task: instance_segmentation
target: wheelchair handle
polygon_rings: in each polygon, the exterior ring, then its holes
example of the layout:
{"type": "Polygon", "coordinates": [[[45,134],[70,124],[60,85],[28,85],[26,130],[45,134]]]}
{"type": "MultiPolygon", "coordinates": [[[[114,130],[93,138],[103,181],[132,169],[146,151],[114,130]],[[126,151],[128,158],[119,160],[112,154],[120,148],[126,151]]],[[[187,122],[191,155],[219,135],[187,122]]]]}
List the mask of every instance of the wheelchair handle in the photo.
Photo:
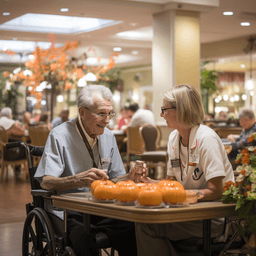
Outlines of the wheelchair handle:
{"type": "Polygon", "coordinates": [[[25,149],[26,156],[28,164],[28,168],[32,168],[32,164],[31,159],[30,150],[28,144],[24,142],[20,141],[14,141],[16,142],[11,142],[6,144],[6,148],[8,149],[18,147],[24,147],[25,149]]]}
{"type": "Polygon", "coordinates": [[[8,149],[18,147],[22,147],[21,143],[22,145],[22,141],[14,141],[16,142],[11,142],[6,144],[6,148],[8,149]]]}

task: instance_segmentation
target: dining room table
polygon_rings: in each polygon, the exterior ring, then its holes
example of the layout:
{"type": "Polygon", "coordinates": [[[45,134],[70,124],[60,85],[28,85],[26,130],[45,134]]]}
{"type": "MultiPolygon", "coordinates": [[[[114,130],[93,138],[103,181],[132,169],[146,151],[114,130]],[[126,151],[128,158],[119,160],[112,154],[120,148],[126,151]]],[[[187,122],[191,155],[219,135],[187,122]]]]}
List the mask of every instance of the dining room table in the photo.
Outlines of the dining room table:
{"type": "Polygon", "coordinates": [[[168,208],[156,208],[131,205],[122,205],[114,203],[110,201],[101,202],[94,199],[90,192],[80,192],[78,193],[72,193],[52,195],[51,198],[53,206],[59,208],[80,212],[84,214],[84,226],[86,230],[90,230],[90,215],[95,215],[105,217],[140,223],[156,223],[154,224],[168,223],[181,222],[197,220],[203,220],[203,248],[205,256],[211,256],[211,219],[217,218],[237,216],[237,212],[235,210],[235,204],[225,204],[220,201],[202,202],[198,202],[194,204],[175,206],[171,206],[168,208]]]}

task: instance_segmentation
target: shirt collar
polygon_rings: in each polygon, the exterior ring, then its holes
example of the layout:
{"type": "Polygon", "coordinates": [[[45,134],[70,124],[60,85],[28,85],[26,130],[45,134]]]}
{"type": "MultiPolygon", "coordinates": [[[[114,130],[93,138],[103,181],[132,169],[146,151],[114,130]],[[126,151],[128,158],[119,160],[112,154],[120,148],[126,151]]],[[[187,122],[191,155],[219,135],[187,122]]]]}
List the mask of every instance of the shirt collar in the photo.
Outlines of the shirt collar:
{"type": "MultiPolygon", "coordinates": [[[[78,120],[83,132],[85,135],[87,140],[88,140],[90,147],[91,145],[92,150],[93,148],[97,142],[97,141],[99,138],[99,136],[98,136],[94,138],[90,137],[86,131],[84,127],[81,119],[80,116],[78,116],[78,120]]],[[[77,127],[76,128],[77,130],[81,138],[82,138],[82,137],[77,127]]]]}

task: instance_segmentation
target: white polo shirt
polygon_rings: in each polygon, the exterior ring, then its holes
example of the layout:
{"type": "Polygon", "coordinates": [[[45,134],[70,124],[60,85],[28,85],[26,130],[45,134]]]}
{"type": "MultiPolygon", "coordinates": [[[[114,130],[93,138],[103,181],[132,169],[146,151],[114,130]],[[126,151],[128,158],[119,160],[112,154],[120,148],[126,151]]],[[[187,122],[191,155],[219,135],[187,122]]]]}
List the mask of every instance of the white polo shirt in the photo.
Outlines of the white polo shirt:
{"type": "Polygon", "coordinates": [[[0,118],[0,126],[2,126],[5,130],[9,130],[15,122],[15,121],[4,116],[0,118]]]}
{"type": "Polygon", "coordinates": [[[231,163],[228,159],[223,143],[217,134],[210,128],[204,125],[200,125],[192,128],[189,136],[188,155],[187,159],[182,158],[182,165],[178,165],[181,154],[179,142],[180,140],[180,136],[177,130],[173,131],[169,136],[168,149],[168,167],[167,176],[175,176],[178,181],[183,185],[185,189],[203,189],[207,188],[207,181],[216,177],[223,177],[222,184],[230,180],[234,182],[234,175],[231,163]]]}

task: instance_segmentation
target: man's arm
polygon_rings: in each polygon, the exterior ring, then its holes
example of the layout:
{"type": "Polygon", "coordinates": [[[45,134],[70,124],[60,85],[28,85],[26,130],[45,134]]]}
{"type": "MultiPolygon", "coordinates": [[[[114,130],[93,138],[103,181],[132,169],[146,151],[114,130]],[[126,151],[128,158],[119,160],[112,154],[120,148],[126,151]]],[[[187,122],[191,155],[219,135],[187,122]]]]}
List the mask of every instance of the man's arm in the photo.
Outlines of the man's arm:
{"type": "Polygon", "coordinates": [[[73,189],[81,187],[90,187],[92,183],[96,180],[101,179],[109,179],[108,175],[105,173],[108,171],[94,168],[93,168],[89,170],[78,174],[66,177],[56,177],[48,175],[44,176],[41,183],[41,187],[44,189],[54,191],[60,191],[73,189]]]}

